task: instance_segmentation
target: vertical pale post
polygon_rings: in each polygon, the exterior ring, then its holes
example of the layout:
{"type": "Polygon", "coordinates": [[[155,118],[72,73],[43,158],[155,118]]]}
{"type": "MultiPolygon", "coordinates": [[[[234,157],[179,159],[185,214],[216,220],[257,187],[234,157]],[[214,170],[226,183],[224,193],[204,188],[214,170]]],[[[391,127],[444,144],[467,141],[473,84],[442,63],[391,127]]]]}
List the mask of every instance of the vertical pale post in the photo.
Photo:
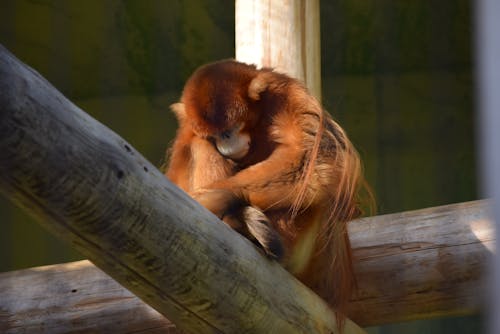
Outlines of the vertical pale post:
{"type": "MultiPolygon", "coordinates": [[[[496,240],[500,239],[500,155],[499,151],[500,135],[500,97],[499,93],[500,79],[500,66],[498,62],[500,58],[500,37],[498,33],[500,26],[498,19],[500,12],[500,2],[493,0],[483,0],[476,2],[476,30],[477,74],[478,92],[477,90],[479,117],[479,127],[478,132],[482,166],[480,175],[483,188],[483,194],[492,198],[491,215],[496,224],[496,240]]],[[[500,289],[498,285],[500,278],[500,256],[497,251],[491,266],[490,289],[489,319],[488,323],[489,333],[494,334],[500,333],[500,289]]]]}
{"type": "Polygon", "coordinates": [[[321,68],[320,45],[320,15],[319,0],[236,0],[235,24],[236,28],[236,59],[243,62],[255,64],[260,67],[271,67],[303,81],[313,95],[321,100],[321,68]]]}

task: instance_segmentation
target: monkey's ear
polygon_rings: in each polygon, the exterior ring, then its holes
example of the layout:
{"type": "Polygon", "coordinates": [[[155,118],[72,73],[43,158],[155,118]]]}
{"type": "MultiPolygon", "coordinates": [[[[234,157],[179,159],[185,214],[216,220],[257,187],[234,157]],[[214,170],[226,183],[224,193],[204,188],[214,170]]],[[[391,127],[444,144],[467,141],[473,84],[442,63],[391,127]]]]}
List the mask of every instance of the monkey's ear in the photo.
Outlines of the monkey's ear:
{"type": "Polygon", "coordinates": [[[179,102],[171,105],[170,106],[171,110],[173,111],[177,118],[179,122],[183,122],[186,118],[185,106],[184,103],[180,102],[179,102]]]}
{"type": "Polygon", "coordinates": [[[272,73],[270,72],[260,72],[250,83],[248,89],[248,94],[251,99],[256,100],[260,100],[260,94],[266,90],[267,89],[272,78],[272,73]]]}

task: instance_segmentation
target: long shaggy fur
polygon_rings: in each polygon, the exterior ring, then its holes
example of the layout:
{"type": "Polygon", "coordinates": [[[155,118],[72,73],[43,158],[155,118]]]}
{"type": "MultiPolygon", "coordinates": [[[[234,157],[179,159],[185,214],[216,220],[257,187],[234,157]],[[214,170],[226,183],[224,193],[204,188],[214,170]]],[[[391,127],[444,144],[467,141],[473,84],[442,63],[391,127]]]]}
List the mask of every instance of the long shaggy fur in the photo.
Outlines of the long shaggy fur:
{"type": "Polygon", "coordinates": [[[236,207],[244,210],[228,218],[228,224],[238,230],[245,230],[249,239],[260,240],[269,245],[282,244],[284,267],[306,284],[334,307],[341,323],[345,309],[355,283],[347,227],[347,223],[361,214],[363,203],[362,194],[366,194],[368,207],[374,200],[364,178],[359,155],[343,130],[330,116],[300,82],[283,74],[230,60],[226,60],[204,66],[197,70],[187,82],[181,100],[182,108],[176,107],[180,125],[171,153],[167,176],[221,218],[236,207]],[[243,122],[252,140],[248,154],[241,159],[234,161],[223,157],[210,141],[212,137],[243,122]],[[241,222],[242,217],[260,217],[258,223],[241,222]],[[252,213],[256,210],[264,214],[250,215],[241,214],[245,210],[252,213]]]}

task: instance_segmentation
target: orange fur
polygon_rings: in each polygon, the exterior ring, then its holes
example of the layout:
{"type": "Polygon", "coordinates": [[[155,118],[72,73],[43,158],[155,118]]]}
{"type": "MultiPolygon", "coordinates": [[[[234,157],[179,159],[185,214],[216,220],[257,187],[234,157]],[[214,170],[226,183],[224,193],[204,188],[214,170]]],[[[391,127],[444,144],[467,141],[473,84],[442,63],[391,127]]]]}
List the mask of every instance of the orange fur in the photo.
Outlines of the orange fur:
{"type": "MultiPolygon", "coordinates": [[[[354,285],[350,245],[347,233],[347,222],[360,215],[360,191],[366,184],[362,176],[362,169],[358,154],[342,129],[322,108],[318,101],[310,95],[300,82],[283,74],[230,60],[226,60],[204,66],[197,70],[187,82],[181,98],[182,108],[176,107],[180,125],[171,153],[167,176],[211,211],[222,217],[237,203],[245,203],[261,210],[279,234],[285,250],[283,265],[334,307],[340,314],[344,311],[354,285]],[[212,142],[212,137],[227,130],[242,122],[244,131],[250,134],[251,142],[249,152],[239,160],[232,160],[222,156],[212,142]]],[[[231,221],[230,226],[239,229],[242,225],[231,221]]]]}

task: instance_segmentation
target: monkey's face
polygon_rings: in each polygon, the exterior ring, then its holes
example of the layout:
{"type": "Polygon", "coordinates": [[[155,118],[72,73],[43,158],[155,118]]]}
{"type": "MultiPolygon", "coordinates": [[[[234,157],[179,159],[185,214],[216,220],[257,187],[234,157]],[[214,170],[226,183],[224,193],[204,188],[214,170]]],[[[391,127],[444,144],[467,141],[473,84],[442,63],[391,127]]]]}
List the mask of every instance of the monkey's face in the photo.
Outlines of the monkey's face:
{"type": "Polygon", "coordinates": [[[233,125],[217,126],[212,126],[205,120],[199,116],[193,117],[194,116],[189,117],[186,109],[189,110],[184,103],[176,103],[171,106],[181,125],[182,124],[188,123],[197,137],[208,139],[207,140],[213,144],[221,155],[232,160],[238,160],[244,158],[250,150],[251,140],[251,136],[250,134],[252,121],[238,120],[233,125]]]}
{"type": "Polygon", "coordinates": [[[215,85],[215,90],[206,95],[210,97],[205,101],[199,98],[193,103],[188,102],[187,107],[190,113],[194,131],[199,136],[209,139],[217,149],[222,156],[233,160],[238,160],[244,158],[249,151],[251,143],[251,135],[253,124],[252,118],[256,115],[250,111],[248,104],[240,94],[236,91],[229,91],[224,87],[220,88],[215,85]]]}
{"type": "Polygon", "coordinates": [[[250,135],[246,132],[242,131],[244,128],[244,123],[240,123],[240,124],[234,127],[220,133],[216,133],[213,137],[214,142],[217,149],[221,155],[233,160],[237,160],[242,158],[248,153],[250,146],[251,140],[250,135]]]}
{"type": "Polygon", "coordinates": [[[196,136],[209,140],[224,157],[234,160],[244,159],[250,151],[252,138],[255,134],[255,129],[260,117],[261,109],[256,104],[260,98],[259,94],[265,89],[266,85],[260,80],[253,83],[258,71],[252,66],[232,61],[223,61],[198,69],[187,82],[181,98],[182,111],[176,110],[177,107],[173,107],[180,121],[189,124],[196,136]]]}

